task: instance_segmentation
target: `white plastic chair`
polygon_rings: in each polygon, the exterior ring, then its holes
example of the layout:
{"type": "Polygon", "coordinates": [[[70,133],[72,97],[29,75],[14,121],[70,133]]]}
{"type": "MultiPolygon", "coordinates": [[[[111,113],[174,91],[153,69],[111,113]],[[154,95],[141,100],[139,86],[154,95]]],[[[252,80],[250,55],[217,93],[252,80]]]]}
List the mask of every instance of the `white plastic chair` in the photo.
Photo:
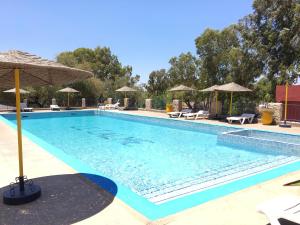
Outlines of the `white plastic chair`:
{"type": "Polygon", "coordinates": [[[166,114],[168,114],[170,118],[179,118],[185,114],[193,112],[192,111],[192,109],[183,109],[182,111],[178,112],[170,112],[166,114]]]}
{"type": "Polygon", "coordinates": [[[60,111],[61,108],[57,105],[50,105],[50,110],[54,111],[55,110],[60,111]]]}
{"type": "Polygon", "coordinates": [[[26,103],[20,103],[20,105],[21,111],[28,112],[32,112],[33,110],[33,108],[28,107],[26,103]]]}
{"type": "Polygon", "coordinates": [[[245,113],[240,116],[236,116],[228,117],[226,118],[230,124],[234,121],[237,121],[241,123],[239,124],[244,124],[246,120],[250,123],[252,123],[254,119],[255,115],[256,114],[247,114],[245,113]]]}
{"type": "Polygon", "coordinates": [[[196,120],[197,119],[202,118],[200,119],[208,118],[209,116],[209,112],[204,110],[200,110],[196,113],[187,113],[182,115],[186,118],[184,119],[188,119],[191,118],[196,120]]]}
{"type": "Polygon", "coordinates": [[[266,215],[271,225],[281,225],[279,221],[279,219],[283,219],[296,223],[300,223],[300,197],[296,196],[289,195],[287,196],[281,196],[268,201],[261,204],[257,207],[257,211],[261,213],[266,215]]]}

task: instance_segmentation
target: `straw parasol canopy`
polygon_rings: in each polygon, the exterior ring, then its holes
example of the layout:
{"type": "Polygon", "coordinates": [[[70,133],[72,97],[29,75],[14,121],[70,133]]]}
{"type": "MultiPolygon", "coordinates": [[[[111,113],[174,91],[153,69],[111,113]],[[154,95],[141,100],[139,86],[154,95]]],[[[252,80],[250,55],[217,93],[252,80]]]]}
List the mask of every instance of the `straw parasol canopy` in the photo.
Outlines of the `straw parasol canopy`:
{"type": "MultiPolygon", "coordinates": [[[[14,88],[12,89],[10,89],[2,92],[6,93],[16,93],[16,89],[14,88]]],[[[28,91],[23,89],[19,89],[21,95],[22,94],[27,94],[31,92],[28,91]]]]}
{"type": "Polygon", "coordinates": [[[220,91],[229,92],[251,92],[253,91],[249,89],[233,82],[227,84],[225,84],[217,87],[216,90],[220,91]]]}
{"type": "Polygon", "coordinates": [[[64,88],[60,90],[58,90],[58,92],[71,93],[76,93],[80,92],[72,88],[68,87],[67,87],[65,88],[64,88]]]}
{"type": "MultiPolygon", "coordinates": [[[[180,86],[176,86],[168,90],[170,92],[191,92],[196,90],[190,87],[184,86],[186,85],[178,85],[180,86]]],[[[183,96],[184,97],[182,94],[181,98],[181,102],[184,102],[183,96]]]]}
{"type": "Polygon", "coordinates": [[[68,87],[65,88],[57,91],[59,92],[68,93],[68,109],[69,107],[69,94],[72,93],[76,93],[80,92],[72,88],[68,87]]]}
{"type": "Polygon", "coordinates": [[[124,92],[125,94],[125,99],[126,97],[126,93],[129,92],[137,92],[137,90],[133,88],[127,86],[123,86],[123,87],[116,90],[116,92],[124,92]]]}
{"type": "Polygon", "coordinates": [[[167,91],[172,92],[181,92],[179,91],[185,92],[186,90],[186,92],[190,91],[194,91],[196,90],[190,87],[188,87],[184,85],[180,85],[175,87],[174,87],[167,91]]]}
{"type": "Polygon", "coordinates": [[[136,92],[137,90],[127,86],[123,86],[123,87],[116,90],[116,92],[136,92]]]}
{"type": "Polygon", "coordinates": [[[253,91],[249,89],[233,82],[227,84],[225,84],[218,87],[217,86],[217,91],[229,92],[231,93],[230,100],[229,114],[231,115],[232,113],[232,104],[233,96],[233,92],[251,92],[253,91]]]}
{"type": "Polygon", "coordinates": [[[21,86],[31,86],[54,85],[60,85],[85,79],[92,77],[92,73],[84,70],[73,68],[68,67],[56,62],[45,59],[32,54],[20,51],[13,50],[13,51],[4,52],[0,52],[0,88],[7,88],[11,87],[15,85],[14,78],[14,69],[19,69],[21,74],[20,77],[20,82],[21,86]]]}
{"type": "Polygon", "coordinates": [[[220,85],[214,85],[210,87],[199,91],[203,92],[212,92],[216,91],[219,86],[220,85]]]}
{"type": "Polygon", "coordinates": [[[63,65],[25,52],[17,51],[9,51],[7,52],[0,52],[0,88],[5,88],[15,86],[16,94],[16,115],[17,123],[18,145],[19,167],[19,174],[17,182],[19,188],[12,187],[3,193],[3,201],[5,204],[16,205],[27,203],[39,198],[41,194],[41,188],[37,185],[30,182],[26,182],[23,172],[23,162],[22,139],[21,114],[20,103],[20,86],[38,86],[70,83],[88,78],[93,76],[93,74],[87,71],[68,67],[63,65]]]}

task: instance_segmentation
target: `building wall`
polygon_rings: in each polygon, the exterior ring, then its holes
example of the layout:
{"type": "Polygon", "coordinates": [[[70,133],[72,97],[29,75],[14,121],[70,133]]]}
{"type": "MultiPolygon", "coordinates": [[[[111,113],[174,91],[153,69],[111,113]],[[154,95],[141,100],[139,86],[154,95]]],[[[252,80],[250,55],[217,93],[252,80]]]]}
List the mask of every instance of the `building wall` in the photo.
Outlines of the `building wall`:
{"type": "MultiPolygon", "coordinates": [[[[287,116],[287,120],[294,121],[300,121],[300,85],[295,85],[293,86],[289,86],[288,91],[288,103],[287,116]]],[[[281,119],[284,119],[285,109],[285,86],[283,85],[276,87],[276,101],[279,102],[283,103],[283,113],[282,111],[283,118],[281,119]]]]}

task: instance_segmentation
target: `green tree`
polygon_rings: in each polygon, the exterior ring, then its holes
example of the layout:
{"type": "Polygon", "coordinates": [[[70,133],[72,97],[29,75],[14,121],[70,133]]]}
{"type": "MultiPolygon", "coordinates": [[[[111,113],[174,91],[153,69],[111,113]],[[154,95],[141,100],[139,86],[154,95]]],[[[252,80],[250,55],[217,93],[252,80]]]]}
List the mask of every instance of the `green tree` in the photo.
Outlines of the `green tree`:
{"type": "Polygon", "coordinates": [[[204,87],[208,87],[217,84],[222,84],[224,83],[229,72],[228,60],[228,56],[230,51],[233,47],[239,47],[239,43],[237,38],[234,32],[230,29],[226,29],[222,31],[207,29],[204,33],[195,40],[197,51],[201,65],[201,73],[200,77],[201,83],[204,87]]]}
{"type": "Polygon", "coordinates": [[[139,80],[139,76],[137,75],[133,77],[132,74],[132,66],[122,66],[117,57],[111,53],[110,49],[106,47],[100,48],[102,47],[98,47],[94,49],[84,48],[79,48],[71,52],[64,52],[60,53],[57,57],[57,61],[65,65],[82,69],[92,71],[95,77],[103,81],[108,80],[116,81],[117,79],[124,78],[126,79],[127,83],[134,84],[139,80]]]}
{"type": "Polygon", "coordinates": [[[227,55],[228,73],[225,78],[226,82],[231,82],[233,81],[240,84],[245,86],[252,87],[252,84],[256,82],[257,78],[260,77],[263,71],[263,64],[256,49],[255,50],[247,38],[248,36],[248,31],[246,27],[245,28],[241,22],[240,24],[234,25],[229,28],[229,31],[233,33],[238,40],[238,44],[236,47],[232,47],[229,51],[227,55]]]}
{"type": "MultiPolygon", "coordinates": [[[[199,60],[189,52],[187,53],[183,53],[181,54],[177,57],[173,57],[169,60],[170,66],[169,70],[168,71],[169,79],[169,83],[171,87],[182,84],[196,89],[200,89],[199,88],[200,67],[199,60]]],[[[178,98],[183,98],[185,103],[191,108],[196,106],[199,102],[201,99],[199,94],[191,92],[187,93],[175,93],[174,95],[178,98]],[[195,103],[192,107],[191,102],[195,103]]]]}
{"type": "Polygon", "coordinates": [[[157,96],[165,93],[166,91],[169,87],[169,77],[165,69],[160,69],[162,70],[152,71],[149,76],[148,82],[145,86],[145,87],[147,91],[151,96],[155,95],[157,96]]]}
{"type": "Polygon", "coordinates": [[[275,91],[275,86],[278,84],[283,84],[287,78],[290,82],[295,82],[298,77],[300,54],[300,2],[297,0],[279,0],[275,1],[271,0],[255,0],[253,4],[254,13],[247,17],[249,30],[251,31],[249,38],[259,54],[264,64],[264,73],[271,83],[271,97],[274,101],[275,91]]]}
{"type": "Polygon", "coordinates": [[[177,57],[173,57],[169,60],[170,66],[169,70],[168,71],[170,83],[171,86],[182,84],[192,87],[197,87],[200,73],[199,62],[195,56],[193,56],[189,51],[188,53],[183,53],[181,54],[177,57]]]}
{"type": "Polygon", "coordinates": [[[86,81],[79,82],[74,84],[80,91],[81,87],[84,91],[82,96],[88,96],[91,103],[96,99],[100,97],[106,98],[109,97],[117,97],[115,90],[120,87],[126,85],[132,86],[137,84],[141,76],[137,75],[133,76],[132,73],[132,66],[122,66],[117,57],[111,53],[110,49],[106,47],[98,47],[94,49],[84,48],[79,48],[73,51],[69,52],[64,52],[60,53],[57,57],[57,61],[65,65],[91,71],[95,75],[94,79],[86,81]],[[95,89],[93,92],[92,90],[88,91],[91,87],[95,89]]]}
{"type": "Polygon", "coordinates": [[[89,105],[96,105],[98,102],[99,98],[103,98],[107,93],[107,91],[105,87],[105,83],[99,79],[95,78],[91,78],[83,81],[77,82],[71,85],[74,89],[79,90],[80,90],[80,93],[76,94],[76,98],[78,102],[82,98],[86,98],[86,104],[89,105]]]}
{"type": "Polygon", "coordinates": [[[270,102],[272,101],[272,95],[271,97],[272,89],[272,83],[264,76],[262,76],[256,83],[254,87],[254,92],[256,99],[263,103],[270,102]]]}

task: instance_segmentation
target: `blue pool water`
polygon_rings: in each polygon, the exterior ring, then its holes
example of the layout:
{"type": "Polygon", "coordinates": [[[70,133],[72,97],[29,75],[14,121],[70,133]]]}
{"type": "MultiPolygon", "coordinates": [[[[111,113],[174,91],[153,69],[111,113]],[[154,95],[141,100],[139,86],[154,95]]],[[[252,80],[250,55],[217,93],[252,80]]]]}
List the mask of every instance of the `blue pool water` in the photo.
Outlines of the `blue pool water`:
{"type": "MultiPolygon", "coordinates": [[[[140,197],[149,201],[153,205],[162,206],[180,198],[218,186],[284,165],[298,161],[300,155],[285,152],[281,149],[270,149],[266,151],[259,151],[259,146],[254,149],[244,148],[241,142],[240,146],[220,143],[217,138],[223,133],[238,130],[234,128],[209,125],[150,118],[131,116],[105,112],[98,114],[93,111],[83,112],[35,113],[24,114],[22,122],[23,129],[62,151],[67,155],[81,162],[101,175],[109,178],[128,189],[140,197]]],[[[15,123],[15,115],[4,115],[5,118],[15,123]]]]}

